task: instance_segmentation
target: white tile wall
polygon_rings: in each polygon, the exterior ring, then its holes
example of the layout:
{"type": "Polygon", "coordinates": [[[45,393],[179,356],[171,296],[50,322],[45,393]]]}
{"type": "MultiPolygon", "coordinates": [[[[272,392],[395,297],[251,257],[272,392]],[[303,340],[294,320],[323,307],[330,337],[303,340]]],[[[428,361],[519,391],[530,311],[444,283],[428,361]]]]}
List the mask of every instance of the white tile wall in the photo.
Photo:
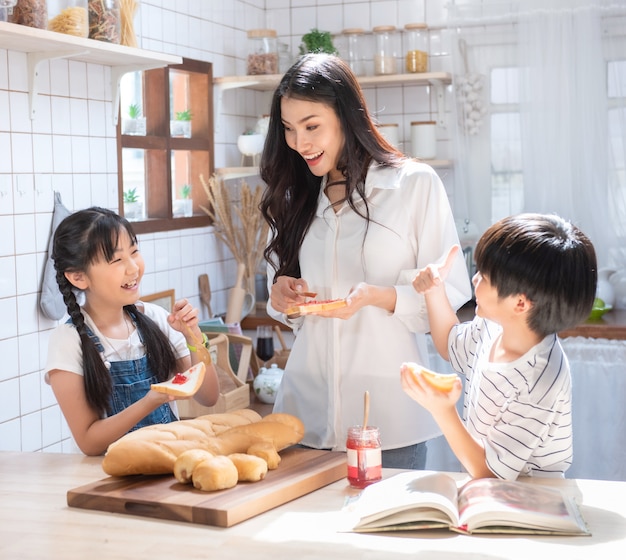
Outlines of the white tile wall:
{"type": "MultiPolygon", "coordinates": [[[[51,222],[54,191],[59,191],[67,208],[80,209],[94,204],[117,209],[117,152],[111,105],[110,68],[61,58],[40,65],[35,120],[30,120],[26,54],[0,49],[0,318],[0,450],[76,452],[76,448],[51,391],[43,379],[49,333],[56,324],[39,313],[40,283],[46,258],[51,222]]],[[[280,40],[289,44],[294,57],[298,52],[300,37],[314,26],[338,34],[344,27],[370,27],[383,24],[403,25],[414,21],[441,22],[446,0],[142,0],[136,23],[139,47],[213,62],[214,76],[245,74],[246,29],[264,27],[277,29],[280,40]]],[[[227,290],[235,279],[235,264],[208,228],[142,235],[140,241],[147,268],[142,287],[145,294],[174,287],[178,297],[186,297],[200,307],[197,279],[200,274],[209,274],[213,295],[213,312],[225,312],[227,290]]],[[[268,111],[270,95],[243,90],[226,91],[216,123],[216,167],[239,165],[240,156],[235,144],[237,136],[268,111]]],[[[366,89],[367,102],[382,122],[399,122],[402,139],[408,138],[408,122],[428,117],[434,109],[425,87],[366,89]]],[[[430,63],[438,69],[450,69],[440,34],[434,39],[442,56],[430,63]]],[[[443,150],[449,140],[444,133],[439,139],[443,150]]]]}

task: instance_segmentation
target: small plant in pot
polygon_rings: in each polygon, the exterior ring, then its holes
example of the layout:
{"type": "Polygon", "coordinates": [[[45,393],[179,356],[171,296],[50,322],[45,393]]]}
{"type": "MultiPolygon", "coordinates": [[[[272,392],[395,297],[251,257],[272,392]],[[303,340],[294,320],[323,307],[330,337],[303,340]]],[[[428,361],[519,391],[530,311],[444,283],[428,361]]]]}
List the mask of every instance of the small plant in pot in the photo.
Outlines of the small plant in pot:
{"type": "Polygon", "coordinates": [[[190,110],[186,110],[184,111],[175,112],[175,118],[170,121],[170,132],[172,137],[178,137],[191,138],[191,126],[192,114],[190,110]]]}
{"type": "Polygon", "coordinates": [[[134,103],[128,106],[127,113],[128,117],[124,117],[122,121],[123,128],[121,133],[129,135],[146,135],[146,119],[142,115],[141,107],[138,103],[134,103]]]}
{"type": "Polygon", "coordinates": [[[175,199],[173,202],[173,217],[191,217],[193,214],[193,202],[191,195],[192,187],[188,184],[183,184],[180,189],[180,198],[175,199]]]}
{"type": "Polygon", "coordinates": [[[143,220],[143,202],[141,202],[140,198],[136,191],[136,188],[128,189],[123,191],[124,217],[130,221],[143,220]]]}
{"type": "Polygon", "coordinates": [[[310,31],[310,32],[303,35],[299,49],[300,54],[303,55],[309,53],[318,53],[337,54],[338,52],[333,43],[331,33],[327,31],[321,31],[315,28],[310,31]]]}

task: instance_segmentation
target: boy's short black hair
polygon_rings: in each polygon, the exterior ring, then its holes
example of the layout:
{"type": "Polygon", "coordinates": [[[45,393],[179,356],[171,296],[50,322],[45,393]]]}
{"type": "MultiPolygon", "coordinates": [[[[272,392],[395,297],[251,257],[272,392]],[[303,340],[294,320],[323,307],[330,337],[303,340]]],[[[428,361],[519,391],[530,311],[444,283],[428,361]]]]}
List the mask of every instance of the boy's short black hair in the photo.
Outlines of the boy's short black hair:
{"type": "Polygon", "coordinates": [[[478,241],[475,252],[476,268],[496,288],[499,297],[523,294],[532,302],[533,306],[528,317],[528,325],[535,332],[542,336],[576,326],[587,318],[592,308],[596,292],[597,278],[597,264],[595,250],[589,238],[578,228],[566,220],[556,215],[526,213],[505,218],[490,226],[478,241]]]}

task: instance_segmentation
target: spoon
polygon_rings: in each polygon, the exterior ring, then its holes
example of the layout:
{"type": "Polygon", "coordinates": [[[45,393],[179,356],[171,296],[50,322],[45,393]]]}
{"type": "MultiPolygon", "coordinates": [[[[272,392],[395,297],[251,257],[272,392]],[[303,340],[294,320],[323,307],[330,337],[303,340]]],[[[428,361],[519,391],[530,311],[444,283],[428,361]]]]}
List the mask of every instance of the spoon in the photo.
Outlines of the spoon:
{"type": "Polygon", "coordinates": [[[364,415],[363,424],[362,426],[363,430],[367,429],[369,415],[369,411],[370,399],[369,391],[366,390],[364,396],[364,415]]]}

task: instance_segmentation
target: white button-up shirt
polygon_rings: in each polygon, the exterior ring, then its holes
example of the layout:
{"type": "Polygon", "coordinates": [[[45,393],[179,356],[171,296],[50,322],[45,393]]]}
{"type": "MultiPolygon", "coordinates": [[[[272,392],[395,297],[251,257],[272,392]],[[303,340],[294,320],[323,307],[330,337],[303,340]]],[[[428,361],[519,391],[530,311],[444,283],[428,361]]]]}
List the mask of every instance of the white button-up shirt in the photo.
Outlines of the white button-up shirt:
{"type": "MultiPolygon", "coordinates": [[[[292,326],[296,335],[273,411],[294,414],[303,421],[306,431],[302,443],[311,447],[344,450],[348,427],[362,423],[364,391],[370,391],[369,425],[379,426],[383,449],[392,449],[422,442],[439,435],[440,431],[429,413],[404,393],[400,384],[400,365],[407,360],[429,366],[425,338],[429,325],[424,298],[410,285],[417,270],[431,263],[442,262],[449,248],[459,242],[454,220],[443,184],[431,166],[409,160],[401,168],[387,168],[374,164],[369,169],[365,186],[371,219],[369,225],[346,204],[335,213],[321,187],[316,216],[303,242],[300,253],[301,274],[319,300],[346,297],[353,286],[360,282],[381,286],[394,286],[398,295],[393,314],[374,306],[364,307],[347,320],[308,316],[290,322],[268,304],[269,315],[292,326]]],[[[446,289],[453,307],[457,309],[472,297],[465,261],[460,254],[446,281],[446,289]]],[[[268,265],[268,285],[272,285],[274,272],[268,265]]]]}

